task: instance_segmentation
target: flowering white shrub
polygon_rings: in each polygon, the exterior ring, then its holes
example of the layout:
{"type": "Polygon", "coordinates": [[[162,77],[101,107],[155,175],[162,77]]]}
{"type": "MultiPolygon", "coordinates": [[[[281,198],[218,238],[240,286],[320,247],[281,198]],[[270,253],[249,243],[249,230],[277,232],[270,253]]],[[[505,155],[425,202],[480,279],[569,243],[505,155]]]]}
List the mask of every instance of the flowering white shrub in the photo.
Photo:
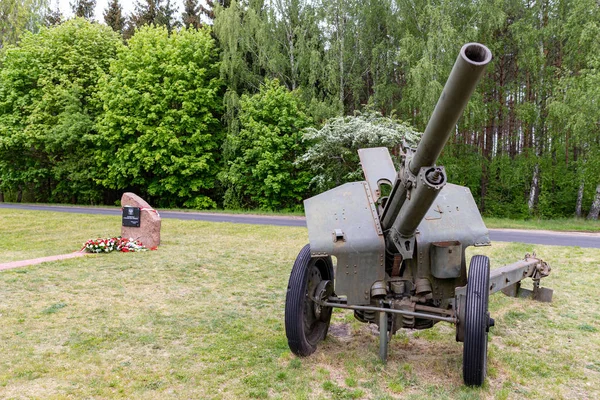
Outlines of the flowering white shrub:
{"type": "Polygon", "coordinates": [[[313,176],[310,185],[319,192],[327,190],[347,182],[362,180],[362,170],[357,152],[359,148],[380,147],[386,147],[399,154],[401,144],[405,142],[411,147],[417,145],[421,134],[405,123],[383,116],[379,112],[368,111],[352,116],[337,117],[329,120],[320,130],[309,128],[305,130],[303,140],[310,143],[307,151],[295,162],[306,167],[312,172],[313,176]]]}

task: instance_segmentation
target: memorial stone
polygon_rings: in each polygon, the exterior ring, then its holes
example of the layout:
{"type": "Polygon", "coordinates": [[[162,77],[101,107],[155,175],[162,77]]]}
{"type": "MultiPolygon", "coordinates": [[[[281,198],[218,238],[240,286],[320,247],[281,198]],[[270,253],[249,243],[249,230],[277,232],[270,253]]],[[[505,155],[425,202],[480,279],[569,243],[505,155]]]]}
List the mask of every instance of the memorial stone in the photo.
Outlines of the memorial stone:
{"type": "Polygon", "coordinates": [[[123,210],[121,233],[122,238],[130,238],[141,241],[144,246],[149,249],[157,247],[160,243],[160,235],[161,219],[159,213],[154,209],[144,200],[136,194],[129,192],[122,194],[121,203],[123,210]]]}

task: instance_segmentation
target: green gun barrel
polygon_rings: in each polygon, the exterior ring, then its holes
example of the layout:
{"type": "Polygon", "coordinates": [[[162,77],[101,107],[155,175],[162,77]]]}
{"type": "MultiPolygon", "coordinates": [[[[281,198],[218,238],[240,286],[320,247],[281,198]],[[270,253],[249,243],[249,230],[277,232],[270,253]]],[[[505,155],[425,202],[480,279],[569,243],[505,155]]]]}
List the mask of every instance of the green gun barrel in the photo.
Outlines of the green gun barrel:
{"type": "MultiPolygon", "coordinates": [[[[392,240],[387,243],[394,243],[394,247],[399,248],[401,242],[406,243],[402,238],[409,238],[413,236],[415,231],[445,183],[446,177],[443,168],[438,175],[442,177],[431,180],[420,172],[423,168],[427,170],[434,167],[457,122],[482,75],[486,66],[492,60],[492,53],[486,46],[476,43],[468,43],[463,46],[456,61],[419,144],[416,150],[408,162],[407,168],[400,176],[393,189],[382,216],[381,222],[384,229],[389,229],[388,235],[392,240]],[[428,190],[423,190],[424,185],[428,190]]],[[[406,244],[406,255],[413,250],[406,244]]]]}
{"type": "Polygon", "coordinates": [[[463,46],[456,61],[415,153],[410,163],[411,172],[416,175],[422,167],[434,165],[455,126],[484,71],[486,66],[492,60],[492,53],[486,46],[476,43],[468,43],[463,46]]]}

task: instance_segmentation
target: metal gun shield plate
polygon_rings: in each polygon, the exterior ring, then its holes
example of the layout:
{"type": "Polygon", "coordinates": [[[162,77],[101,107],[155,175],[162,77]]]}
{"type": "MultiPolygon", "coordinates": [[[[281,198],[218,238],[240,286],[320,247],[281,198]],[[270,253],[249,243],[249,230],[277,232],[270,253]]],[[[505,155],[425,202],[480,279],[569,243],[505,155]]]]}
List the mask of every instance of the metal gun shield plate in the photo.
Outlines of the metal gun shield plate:
{"type": "Polygon", "coordinates": [[[472,195],[469,189],[465,187],[448,183],[441,191],[421,222],[418,227],[419,237],[419,243],[430,243],[456,241],[460,242],[463,248],[474,245],[479,246],[490,245],[489,232],[482,219],[472,195]]]}
{"type": "Polygon", "coordinates": [[[370,291],[373,283],[385,278],[384,262],[385,244],[383,235],[369,185],[365,182],[354,182],[343,185],[308,199],[304,203],[311,251],[311,255],[315,257],[331,255],[336,257],[337,263],[335,270],[335,293],[339,296],[346,296],[348,304],[362,305],[370,303],[370,291]]]}
{"type": "Polygon", "coordinates": [[[359,149],[358,152],[363,172],[371,190],[373,201],[377,202],[381,196],[379,186],[381,182],[385,182],[392,186],[395,182],[397,173],[387,148],[383,147],[378,147],[376,148],[369,148],[359,149]]]}

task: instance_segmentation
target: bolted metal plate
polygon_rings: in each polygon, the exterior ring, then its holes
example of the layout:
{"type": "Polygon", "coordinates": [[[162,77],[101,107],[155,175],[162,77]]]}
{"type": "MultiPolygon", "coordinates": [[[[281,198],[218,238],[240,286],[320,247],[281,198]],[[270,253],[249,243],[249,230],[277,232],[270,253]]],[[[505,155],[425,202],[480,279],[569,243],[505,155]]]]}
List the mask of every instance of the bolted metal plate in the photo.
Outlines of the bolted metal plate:
{"type": "Polygon", "coordinates": [[[338,296],[346,296],[349,304],[359,305],[370,303],[370,291],[373,283],[385,278],[384,260],[385,244],[369,185],[365,182],[354,182],[343,185],[308,199],[304,203],[312,256],[332,255],[338,260],[335,271],[335,291],[338,296]]]}
{"type": "Polygon", "coordinates": [[[418,227],[420,235],[420,241],[431,243],[453,241],[461,242],[463,248],[473,245],[478,246],[491,245],[488,230],[484,223],[469,188],[448,183],[440,192],[418,227]]]}

